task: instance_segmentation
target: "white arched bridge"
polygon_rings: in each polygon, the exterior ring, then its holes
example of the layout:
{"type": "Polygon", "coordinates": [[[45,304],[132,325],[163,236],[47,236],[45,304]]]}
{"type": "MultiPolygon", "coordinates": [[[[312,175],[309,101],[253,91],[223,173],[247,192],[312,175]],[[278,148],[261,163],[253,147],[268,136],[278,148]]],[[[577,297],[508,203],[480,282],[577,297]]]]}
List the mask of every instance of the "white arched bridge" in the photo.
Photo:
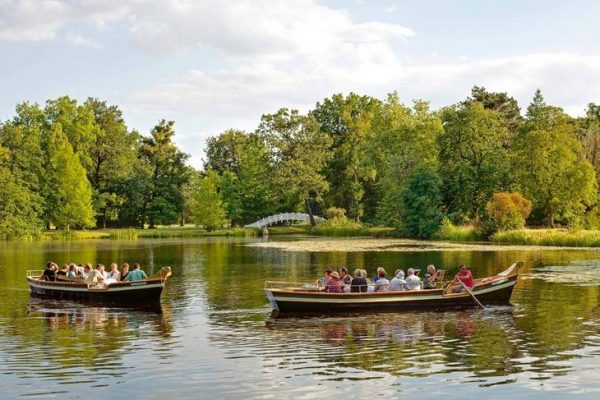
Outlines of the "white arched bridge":
{"type": "MultiPolygon", "coordinates": [[[[266,217],[255,222],[244,226],[247,228],[256,228],[261,229],[267,226],[274,224],[283,222],[296,221],[310,221],[310,217],[309,214],[303,213],[281,213],[266,217]]],[[[316,222],[320,222],[325,221],[325,219],[317,216],[313,216],[316,222]]]]}

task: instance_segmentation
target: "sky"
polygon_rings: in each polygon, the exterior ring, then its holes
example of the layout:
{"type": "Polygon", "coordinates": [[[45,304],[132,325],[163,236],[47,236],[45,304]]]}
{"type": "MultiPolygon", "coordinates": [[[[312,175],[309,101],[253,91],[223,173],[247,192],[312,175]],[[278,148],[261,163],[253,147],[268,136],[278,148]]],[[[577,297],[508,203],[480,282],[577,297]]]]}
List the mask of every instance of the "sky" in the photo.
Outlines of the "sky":
{"type": "Polygon", "coordinates": [[[394,90],[407,105],[414,99],[429,100],[434,109],[466,99],[475,84],[489,90],[506,92],[517,99],[524,110],[538,87],[548,103],[562,107],[571,115],[583,115],[588,102],[600,103],[600,1],[432,0],[407,1],[273,0],[0,0],[0,121],[12,118],[16,104],[27,101],[44,104],[46,100],[68,95],[81,101],[92,96],[120,106],[129,128],[147,134],[160,119],[175,120],[177,146],[191,155],[190,164],[201,168],[206,138],[228,129],[255,130],[262,114],[275,113],[281,106],[308,112],[316,103],[333,94],[353,92],[382,98],[394,90]]]}

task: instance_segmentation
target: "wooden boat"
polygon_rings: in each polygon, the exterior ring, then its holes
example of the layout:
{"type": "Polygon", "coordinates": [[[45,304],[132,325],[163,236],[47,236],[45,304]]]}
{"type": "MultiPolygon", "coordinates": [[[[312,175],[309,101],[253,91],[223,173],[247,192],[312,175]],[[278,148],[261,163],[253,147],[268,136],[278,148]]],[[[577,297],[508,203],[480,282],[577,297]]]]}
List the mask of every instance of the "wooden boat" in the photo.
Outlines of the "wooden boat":
{"type": "Polygon", "coordinates": [[[158,303],[167,278],[171,275],[171,267],[162,267],[158,273],[151,276],[147,280],[118,282],[105,285],[92,283],[73,278],[65,278],[55,281],[46,281],[41,278],[42,270],[33,270],[27,271],[27,279],[32,295],[45,298],[66,299],[81,300],[96,303],[110,304],[122,306],[134,306],[154,304],[158,303]]]}
{"type": "Polygon", "coordinates": [[[483,304],[508,304],[518,276],[518,270],[522,263],[516,262],[503,272],[493,276],[474,280],[474,286],[471,290],[472,295],[466,291],[454,293],[448,284],[445,288],[421,290],[351,293],[329,293],[320,291],[313,285],[300,285],[286,282],[266,281],[265,286],[265,292],[274,310],[284,313],[316,313],[320,314],[361,311],[366,310],[385,311],[477,307],[476,299],[483,304]]]}

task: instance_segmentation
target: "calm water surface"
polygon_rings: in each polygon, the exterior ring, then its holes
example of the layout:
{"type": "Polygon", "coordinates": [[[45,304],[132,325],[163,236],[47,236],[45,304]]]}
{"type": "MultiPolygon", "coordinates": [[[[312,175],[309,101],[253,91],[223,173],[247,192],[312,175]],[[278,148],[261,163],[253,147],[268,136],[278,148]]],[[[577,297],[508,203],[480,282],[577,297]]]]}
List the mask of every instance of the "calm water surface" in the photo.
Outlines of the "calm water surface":
{"type": "Polygon", "coordinates": [[[0,398],[36,397],[45,398],[221,398],[236,399],[285,397],[294,398],[453,398],[600,398],[600,252],[588,250],[531,250],[475,252],[435,252],[296,253],[245,246],[256,239],[213,238],[180,240],[97,241],[64,243],[0,243],[0,398]],[[264,279],[280,279],[306,281],[317,278],[326,266],[364,267],[372,275],[378,265],[392,271],[397,267],[424,266],[429,263],[452,268],[462,261],[471,265],[476,277],[499,272],[518,259],[526,263],[512,298],[513,305],[479,310],[358,315],[342,317],[271,319],[271,309],[262,291],[264,279]],[[147,272],[154,272],[164,265],[172,265],[173,273],[165,289],[160,310],[150,311],[83,306],[77,303],[31,299],[24,276],[27,269],[39,269],[50,259],[59,262],[141,262],[147,272]]]}

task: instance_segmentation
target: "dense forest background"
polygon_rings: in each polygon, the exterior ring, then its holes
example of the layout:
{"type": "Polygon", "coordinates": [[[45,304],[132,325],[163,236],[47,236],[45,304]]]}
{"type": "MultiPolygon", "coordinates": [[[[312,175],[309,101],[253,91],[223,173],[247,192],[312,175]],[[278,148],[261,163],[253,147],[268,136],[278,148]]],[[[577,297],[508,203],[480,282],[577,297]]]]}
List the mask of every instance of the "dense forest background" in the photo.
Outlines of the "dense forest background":
{"type": "Polygon", "coordinates": [[[409,105],[402,104],[395,92],[383,100],[355,94],[336,94],[317,103],[307,115],[285,108],[263,115],[255,132],[228,130],[207,140],[204,167],[200,172],[187,165],[188,156],[174,145],[174,121],[161,120],[147,135],[127,128],[119,107],[91,98],[81,104],[67,96],[47,101],[44,107],[27,102],[17,105],[15,116],[0,125],[0,237],[7,239],[36,236],[46,228],[71,229],[119,227],[153,228],[158,224],[194,222],[209,229],[225,226],[240,226],[276,212],[300,211],[355,223],[391,226],[407,236],[430,237],[446,220],[455,224],[479,224],[493,229],[516,227],[520,224],[600,228],[598,181],[600,162],[600,106],[590,102],[584,117],[572,118],[559,107],[546,104],[539,89],[523,114],[515,98],[474,86],[468,99],[438,110],[431,110],[427,102],[418,100],[409,105]]]}

